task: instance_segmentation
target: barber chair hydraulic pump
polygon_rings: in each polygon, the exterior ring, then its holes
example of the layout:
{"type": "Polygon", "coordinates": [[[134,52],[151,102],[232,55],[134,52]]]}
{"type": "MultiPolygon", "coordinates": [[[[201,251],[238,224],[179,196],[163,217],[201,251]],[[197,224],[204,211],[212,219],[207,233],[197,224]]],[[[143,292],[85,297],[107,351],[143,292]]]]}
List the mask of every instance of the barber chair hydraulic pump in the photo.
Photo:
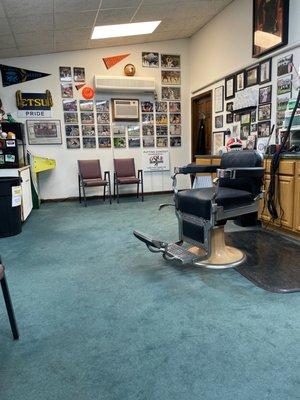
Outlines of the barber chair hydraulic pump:
{"type": "Polygon", "coordinates": [[[137,231],[132,232],[138,239],[145,243],[151,252],[160,252],[167,261],[178,261],[184,264],[193,264],[204,267],[218,269],[235,267],[245,261],[245,255],[238,249],[225,245],[224,227],[228,219],[234,219],[240,216],[258,211],[259,201],[262,197],[262,188],[264,172],[262,156],[256,151],[240,151],[227,153],[222,156],[220,168],[212,165],[206,166],[191,164],[180,168],[176,168],[172,177],[173,183],[175,206],[175,213],[178,219],[179,231],[179,241],[170,244],[153,239],[137,231]],[[213,187],[178,191],[176,187],[176,178],[178,174],[196,174],[199,173],[217,173],[216,185],[213,187]],[[190,248],[185,247],[185,243],[192,244],[190,248]]]}

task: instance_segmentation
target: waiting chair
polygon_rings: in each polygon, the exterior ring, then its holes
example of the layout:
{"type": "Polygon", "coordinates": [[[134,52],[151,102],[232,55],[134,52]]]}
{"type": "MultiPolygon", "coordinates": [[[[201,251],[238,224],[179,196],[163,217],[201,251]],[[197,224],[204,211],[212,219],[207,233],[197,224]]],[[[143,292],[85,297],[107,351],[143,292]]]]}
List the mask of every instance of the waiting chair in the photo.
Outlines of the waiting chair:
{"type": "Polygon", "coordinates": [[[134,158],[125,158],[121,159],[114,159],[114,166],[115,170],[114,175],[114,199],[117,191],[117,201],[119,204],[119,185],[137,184],[137,198],[139,198],[139,187],[141,184],[141,189],[142,201],[144,201],[143,180],[143,170],[138,170],[138,177],[136,177],[136,174],[134,158]]]}
{"type": "Polygon", "coordinates": [[[18,340],[19,338],[19,334],[17,325],[14,313],[13,305],[12,304],[9,291],[5,274],[5,269],[2,263],[0,257],[0,281],[3,295],[4,299],[11,328],[14,340],[18,340]]]}
{"type": "Polygon", "coordinates": [[[164,258],[168,260],[177,260],[184,264],[192,264],[217,269],[234,267],[242,263],[245,259],[245,255],[238,249],[225,245],[224,227],[227,220],[258,211],[259,201],[262,197],[262,186],[264,174],[263,160],[260,154],[254,151],[235,151],[222,155],[220,167],[214,165],[206,166],[192,164],[179,168],[175,168],[175,172],[172,178],[175,197],[175,211],[179,225],[179,241],[170,244],[153,239],[135,230],[134,235],[146,244],[150,251],[163,253],[164,258]],[[176,175],[181,174],[212,173],[217,171],[217,185],[213,187],[178,191],[176,187],[176,175]],[[194,246],[190,248],[184,247],[184,241],[194,246]]]}
{"type": "Polygon", "coordinates": [[[78,160],[78,176],[79,198],[80,204],[82,199],[81,194],[82,189],[84,199],[84,203],[85,207],[87,206],[86,197],[86,193],[85,189],[88,187],[103,187],[103,201],[105,201],[106,193],[106,188],[108,188],[108,192],[110,203],[111,205],[111,189],[110,172],[105,170],[104,175],[104,179],[102,179],[102,174],[101,169],[100,162],[97,158],[96,160],[78,160]]]}

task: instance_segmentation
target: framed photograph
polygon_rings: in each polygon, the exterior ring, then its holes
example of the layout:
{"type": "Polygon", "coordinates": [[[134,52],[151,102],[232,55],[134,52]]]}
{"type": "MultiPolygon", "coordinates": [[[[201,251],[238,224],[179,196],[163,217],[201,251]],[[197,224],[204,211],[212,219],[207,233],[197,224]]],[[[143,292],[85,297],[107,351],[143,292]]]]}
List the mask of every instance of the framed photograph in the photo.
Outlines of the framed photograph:
{"type": "Polygon", "coordinates": [[[215,128],[222,128],[223,126],[223,115],[218,115],[220,116],[215,116],[215,128]]]}
{"type": "Polygon", "coordinates": [[[214,109],[215,113],[223,112],[224,110],[224,86],[220,86],[214,89],[214,109]]]}
{"type": "Polygon", "coordinates": [[[277,111],[286,111],[288,104],[289,99],[290,101],[291,96],[291,92],[287,93],[286,93],[277,97],[277,111]]]}
{"type": "Polygon", "coordinates": [[[257,125],[258,137],[268,137],[270,135],[271,129],[271,121],[266,121],[262,122],[259,122],[257,125]]]}
{"type": "Polygon", "coordinates": [[[245,86],[245,72],[244,70],[239,72],[236,75],[236,91],[239,91],[244,90],[245,86]]]}
{"type": "Polygon", "coordinates": [[[65,125],[65,132],[67,137],[79,137],[80,135],[79,125],[65,125]]]}
{"type": "Polygon", "coordinates": [[[259,66],[255,66],[246,70],[245,75],[245,85],[246,87],[250,87],[255,85],[258,84],[259,78],[259,66]]]}
{"type": "Polygon", "coordinates": [[[241,124],[240,135],[240,139],[243,140],[247,140],[247,139],[250,134],[250,124],[241,124]]]}
{"type": "Polygon", "coordinates": [[[71,67],[60,66],[59,69],[59,77],[61,82],[70,82],[72,80],[72,76],[71,67]]]}
{"type": "Polygon", "coordinates": [[[153,102],[147,101],[142,101],[141,104],[141,109],[142,113],[153,113],[153,102]]]}
{"type": "Polygon", "coordinates": [[[156,147],[168,147],[168,137],[157,137],[156,140],[156,147]]]}
{"type": "Polygon", "coordinates": [[[272,75],[272,58],[270,58],[259,63],[259,83],[262,84],[266,83],[271,81],[272,75]]]}
{"type": "Polygon", "coordinates": [[[68,149],[80,149],[81,145],[80,144],[80,138],[74,137],[70,137],[72,138],[66,138],[66,144],[68,149]]]}
{"type": "Polygon", "coordinates": [[[96,138],[94,137],[83,137],[83,148],[96,148],[96,138]]]}
{"type": "Polygon", "coordinates": [[[155,52],[142,52],[142,67],[153,68],[158,68],[159,66],[159,53],[155,52]]]}
{"type": "Polygon", "coordinates": [[[226,77],[225,80],[225,100],[227,100],[231,99],[235,97],[235,75],[231,75],[233,76],[226,77]]]}
{"type": "Polygon", "coordinates": [[[108,125],[102,124],[104,125],[98,125],[97,128],[98,136],[110,136],[111,134],[110,125],[108,125]]]}
{"type": "Polygon", "coordinates": [[[225,134],[224,136],[224,131],[220,131],[216,132],[213,132],[212,138],[213,140],[213,155],[220,155],[223,147],[224,145],[224,140],[225,134]]]}
{"type": "Polygon", "coordinates": [[[61,83],[61,97],[64,98],[73,98],[73,90],[72,83],[61,83]]]}
{"type": "Polygon", "coordinates": [[[80,117],[81,115],[81,122],[82,124],[93,125],[95,123],[94,118],[94,113],[92,112],[81,112],[80,117]]]}
{"type": "Polygon", "coordinates": [[[143,144],[143,147],[154,147],[155,145],[154,141],[154,137],[146,136],[145,137],[144,136],[142,140],[143,144]]]}
{"type": "Polygon", "coordinates": [[[164,113],[167,112],[167,102],[165,101],[159,101],[155,103],[155,108],[156,112],[160,112],[164,113]]]}
{"type": "Polygon", "coordinates": [[[96,108],[96,112],[109,112],[109,101],[107,100],[96,100],[95,104],[96,108]]]}
{"type": "Polygon", "coordinates": [[[180,71],[176,71],[162,70],[161,73],[161,84],[164,85],[180,85],[181,81],[181,76],[180,71]]]}
{"type": "Polygon", "coordinates": [[[286,56],[278,60],[277,65],[277,76],[280,76],[288,74],[292,72],[293,66],[292,67],[293,59],[293,54],[286,56]]]}
{"type": "Polygon", "coordinates": [[[272,99],[272,85],[270,85],[268,86],[259,88],[259,104],[271,103],[272,99]]]}
{"type": "Polygon", "coordinates": [[[250,119],[251,123],[255,123],[256,121],[256,109],[254,110],[252,110],[250,114],[250,119]]]}
{"type": "Polygon", "coordinates": [[[172,69],[179,69],[181,68],[181,64],[180,55],[161,54],[161,68],[172,69]]]}
{"type": "Polygon", "coordinates": [[[226,123],[229,124],[233,123],[233,115],[231,112],[230,114],[226,114],[226,123]]]}
{"type": "Polygon", "coordinates": [[[64,120],[65,124],[78,124],[78,114],[75,112],[64,112],[64,120]]]}
{"type": "Polygon", "coordinates": [[[168,123],[168,115],[163,113],[156,113],[156,125],[167,125],[168,123]]]}
{"type": "Polygon", "coordinates": [[[74,81],[77,82],[85,82],[85,68],[79,67],[74,67],[73,70],[74,81]]]}
{"type": "Polygon", "coordinates": [[[77,102],[76,100],[64,99],[62,101],[63,107],[63,111],[72,112],[77,112],[77,102]]]}
{"type": "Polygon", "coordinates": [[[152,125],[143,125],[142,130],[142,135],[145,136],[153,136],[154,134],[154,126],[152,125]]]}
{"type": "Polygon", "coordinates": [[[181,114],[179,113],[170,113],[169,116],[169,120],[171,125],[180,125],[181,123],[181,114]]]}
{"type": "Polygon", "coordinates": [[[258,110],[258,121],[262,121],[271,119],[271,104],[262,104],[264,105],[259,105],[258,110]]]}
{"type": "Polygon", "coordinates": [[[292,92],[292,75],[288,75],[277,80],[277,95],[280,95],[292,92]]]}
{"type": "Polygon", "coordinates": [[[170,135],[181,135],[181,126],[179,125],[171,125],[169,128],[170,135]]]}
{"type": "Polygon", "coordinates": [[[165,86],[161,88],[162,94],[162,99],[165,100],[180,100],[181,98],[181,91],[180,87],[173,87],[165,86]]]}
{"type": "Polygon", "coordinates": [[[128,137],[139,137],[140,135],[140,126],[138,125],[129,125],[131,126],[127,126],[127,129],[128,137]]]}
{"type": "Polygon", "coordinates": [[[94,137],[95,135],[95,128],[94,126],[86,125],[82,125],[82,136],[94,137]]]}
{"type": "Polygon", "coordinates": [[[113,139],[113,143],[115,148],[126,148],[126,138],[124,137],[114,137],[113,139]]]}
{"type": "Polygon", "coordinates": [[[163,126],[156,126],[156,135],[159,136],[167,136],[168,134],[168,127],[166,126],[161,125],[163,126]]]}
{"type": "Polygon", "coordinates": [[[229,112],[233,112],[233,102],[230,102],[226,103],[226,111],[229,112]]]}
{"type": "Polygon", "coordinates": [[[110,122],[110,114],[106,112],[101,112],[103,113],[97,113],[96,117],[97,119],[97,124],[109,124],[110,122]]]}
{"type": "Polygon", "coordinates": [[[141,144],[140,137],[129,137],[128,140],[128,147],[131,148],[136,148],[140,147],[141,144]]]}
{"type": "Polygon", "coordinates": [[[94,104],[93,100],[80,100],[79,105],[80,111],[86,112],[84,111],[90,111],[92,112],[94,108],[94,104]]]}
{"type": "Polygon", "coordinates": [[[251,130],[250,128],[251,132],[252,133],[258,132],[257,131],[257,124],[255,123],[256,124],[251,124],[251,130]]]}
{"type": "Polygon", "coordinates": [[[62,140],[60,120],[26,120],[27,129],[28,143],[30,145],[58,145],[62,144],[62,140]]]}
{"type": "Polygon", "coordinates": [[[125,136],[126,134],[126,126],[122,125],[113,125],[112,130],[114,136],[125,136]]]}
{"type": "Polygon", "coordinates": [[[241,124],[249,124],[250,122],[250,113],[245,113],[247,114],[241,114],[240,120],[241,122],[241,124]]]}
{"type": "Polygon", "coordinates": [[[171,113],[175,112],[173,113],[180,113],[181,111],[181,103],[179,102],[169,102],[169,112],[171,113]]]}
{"type": "Polygon", "coordinates": [[[111,148],[111,138],[109,137],[98,137],[98,144],[99,148],[111,148]]]}
{"type": "Polygon", "coordinates": [[[288,40],[289,5],[289,0],[253,0],[253,40],[252,56],[256,58],[275,50],[287,44],[288,40]]]}
{"type": "Polygon", "coordinates": [[[170,140],[170,147],[180,147],[181,145],[181,137],[179,136],[175,137],[171,137],[170,140]]]}
{"type": "Polygon", "coordinates": [[[152,113],[145,113],[147,114],[142,114],[142,124],[154,124],[154,114],[152,113]]]}
{"type": "Polygon", "coordinates": [[[139,100],[137,99],[112,99],[112,101],[113,121],[139,121],[139,100]]]}

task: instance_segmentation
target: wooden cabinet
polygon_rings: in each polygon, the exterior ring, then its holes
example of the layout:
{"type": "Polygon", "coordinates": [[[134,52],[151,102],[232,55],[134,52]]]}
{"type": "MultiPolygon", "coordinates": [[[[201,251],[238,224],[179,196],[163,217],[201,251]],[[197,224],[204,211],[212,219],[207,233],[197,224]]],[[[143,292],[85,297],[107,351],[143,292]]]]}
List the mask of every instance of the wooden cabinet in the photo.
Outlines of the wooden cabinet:
{"type": "Polygon", "coordinates": [[[293,221],[294,230],[298,233],[300,233],[300,161],[297,161],[296,166],[295,172],[294,199],[294,223],[293,221]]]}

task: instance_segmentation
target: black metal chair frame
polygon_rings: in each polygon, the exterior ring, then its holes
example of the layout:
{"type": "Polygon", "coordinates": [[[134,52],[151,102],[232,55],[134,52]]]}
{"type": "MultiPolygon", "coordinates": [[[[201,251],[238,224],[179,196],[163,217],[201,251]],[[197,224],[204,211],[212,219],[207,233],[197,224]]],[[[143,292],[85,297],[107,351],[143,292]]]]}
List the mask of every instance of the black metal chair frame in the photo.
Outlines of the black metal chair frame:
{"type": "MultiPolygon", "coordinates": [[[[111,185],[110,172],[105,170],[104,175],[104,181],[107,181],[107,184],[96,186],[90,186],[93,187],[99,187],[103,186],[103,202],[105,202],[106,196],[106,187],[108,187],[108,194],[110,202],[110,204],[112,203],[111,198],[111,185]]],[[[84,202],[84,206],[86,207],[87,205],[85,188],[89,186],[84,186],[84,180],[80,172],[78,174],[78,182],[79,196],[79,200],[80,204],[82,201],[82,197],[81,190],[82,190],[84,202]]]]}
{"type": "MultiPolygon", "coordinates": [[[[136,183],[126,183],[122,184],[118,183],[118,179],[115,170],[114,173],[114,189],[113,198],[115,199],[117,195],[117,203],[119,203],[119,186],[128,185],[133,185],[136,183]]],[[[143,175],[143,171],[144,170],[140,169],[138,171],[138,178],[139,182],[137,184],[137,198],[139,198],[139,190],[141,184],[141,193],[142,203],[144,200],[144,190],[143,175]]]]}
{"type": "Polygon", "coordinates": [[[1,262],[1,257],[0,260],[0,264],[3,268],[3,276],[1,280],[0,281],[3,295],[4,299],[10,324],[14,340],[18,340],[19,338],[19,333],[16,320],[12,303],[6,278],[5,273],[5,269],[2,263],[1,262]]]}

